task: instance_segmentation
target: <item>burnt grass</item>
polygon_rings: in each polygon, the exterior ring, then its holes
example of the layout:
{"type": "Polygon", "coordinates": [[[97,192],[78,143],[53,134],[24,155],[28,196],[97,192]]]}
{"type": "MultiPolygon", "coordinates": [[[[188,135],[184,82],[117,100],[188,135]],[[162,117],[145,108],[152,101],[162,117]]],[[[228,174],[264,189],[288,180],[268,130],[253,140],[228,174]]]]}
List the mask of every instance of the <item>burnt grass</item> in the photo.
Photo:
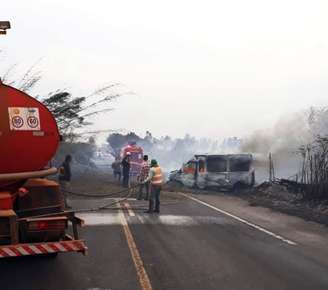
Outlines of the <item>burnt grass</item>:
{"type": "Polygon", "coordinates": [[[328,226],[328,200],[314,200],[304,199],[302,194],[298,193],[292,192],[284,185],[273,183],[265,182],[255,187],[242,191],[237,195],[241,198],[248,200],[250,206],[261,206],[269,208],[273,210],[302,218],[305,220],[317,222],[328,226]]]}

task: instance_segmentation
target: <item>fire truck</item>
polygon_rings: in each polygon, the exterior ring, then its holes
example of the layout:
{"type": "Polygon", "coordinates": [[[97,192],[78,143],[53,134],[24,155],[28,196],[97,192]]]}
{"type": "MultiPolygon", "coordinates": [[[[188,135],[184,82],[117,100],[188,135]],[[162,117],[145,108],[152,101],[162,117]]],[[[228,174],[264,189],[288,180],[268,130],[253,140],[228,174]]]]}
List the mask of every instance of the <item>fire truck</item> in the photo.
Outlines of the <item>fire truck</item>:
{"type": "Polygon", "coordinates": [[[79,239],[78,227],[83,225],[83,221],[77,217],[73,211],[65,211],[63,195],[57,182],[46,178],[57,173],[57,169],[48,165],[55,154],[61,139],[55,119],[51,113],[42,103],[23,92],[0,82],[0,211],[0,258],[4,258],[37,255],[46,255],[54,258],[58,253],[71,252],[87,253],[87,248],[83,240],[79,239]]]}
{"type": "Polygon", "coordinates": [[[134,177],[138,176],[140,173],[143,161],[143,151],[142,147],[139,146],[135,143],[137,142],[131,141],[133,142],[129,142],[128,145],[124,146],[121,151],[121,158],[123,158],[128,154],[126,153],[130,153],[131,158],[131,162],[130,163],[131,165],[130,174],[133,178],[134,177]]]}

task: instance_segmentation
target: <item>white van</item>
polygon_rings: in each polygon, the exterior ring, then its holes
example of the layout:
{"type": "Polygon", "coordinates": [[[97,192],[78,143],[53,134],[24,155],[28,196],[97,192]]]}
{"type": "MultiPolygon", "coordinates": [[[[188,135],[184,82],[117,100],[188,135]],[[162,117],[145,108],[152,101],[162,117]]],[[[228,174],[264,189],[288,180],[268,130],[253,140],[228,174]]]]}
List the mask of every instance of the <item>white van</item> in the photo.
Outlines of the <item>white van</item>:
{"type": "Polygon", "coordinates": [[[252,163],[253,159],[251,154],[231,154],[227,155],[195,155],[195,158],[189,161],[179,170],[171,172],[169,179],[172,181],[176,181],[188,187],[194,187],[202,189],[209,188],[228,190],[236,190],[244,187],[253,186],[255,182],[255,172],[253,167],[252,169],[252,163]]]}

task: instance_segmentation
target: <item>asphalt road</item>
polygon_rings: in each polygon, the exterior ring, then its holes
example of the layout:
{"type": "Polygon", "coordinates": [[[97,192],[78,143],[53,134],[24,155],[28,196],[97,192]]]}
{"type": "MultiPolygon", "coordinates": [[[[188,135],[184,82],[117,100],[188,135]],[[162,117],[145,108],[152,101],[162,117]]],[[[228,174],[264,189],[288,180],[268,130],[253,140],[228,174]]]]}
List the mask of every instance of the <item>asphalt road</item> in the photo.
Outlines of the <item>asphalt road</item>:
{"type": "MultiPolygon", "coordinates": [[[[262,208],[249,207],[236,199],[223,196],[196,196],[201,202],[185,197],[174,198],[170,197],[163,200],[161,215],[148,215],[142,212],[146,202],[130,200],[122,204],[123,209],[110,210],[100,213],[89,213],[80,215],[86,219],[87,226],[82,229],[82,236],[86,241],[89,248],[89,256],[78,254],[61,254],[55,259],[41,257],[6,260],[0,260],[0,290],[28,289],[35,290],[108,289],[113,290],[154,289],[158,290],[179,289],[192,289],[281,290],[285,289],[294,290],[328,290],[328,254],[327,249],[328,229],[313,223],[308,223],[297,218],[271,212],[262,208]]],[[[72,202],[75,207],[84,207],[93,206],[103,201],[81,200],[72,202]]]]}

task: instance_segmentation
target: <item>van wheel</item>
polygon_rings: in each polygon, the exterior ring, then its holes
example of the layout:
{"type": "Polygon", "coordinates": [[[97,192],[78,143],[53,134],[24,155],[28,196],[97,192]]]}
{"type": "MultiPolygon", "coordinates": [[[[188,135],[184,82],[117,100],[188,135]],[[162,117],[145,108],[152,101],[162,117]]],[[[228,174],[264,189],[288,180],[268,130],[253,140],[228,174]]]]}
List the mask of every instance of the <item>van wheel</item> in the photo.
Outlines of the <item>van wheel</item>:
{"type": "Polygon", "coordinates": [[[166,184],[170,190],[178,190],[183,189],[184,185],[180,182],[175,180],[171,181],[170,181],[166,184]]]}
{"type": "Polygon", "coordinates": [[[204,185],[200,185],[197,183],[195,183],[195,188],[201,190],[205,190],[206,188],[206,186],[204,185]]]}
{"type": "Polygon", "coordinates": [[[238,182],[239,183],[236,183],[233,187],[232,192],[236,194],[241,193],[241,192],[245,187],[243,184],[238,182]]]}
{"type": "Polygon", "coordinates": [[[253,187],[255,184],[255,172],[252,172],[251,178],[251,182],[250,186],[253,187]]]}

